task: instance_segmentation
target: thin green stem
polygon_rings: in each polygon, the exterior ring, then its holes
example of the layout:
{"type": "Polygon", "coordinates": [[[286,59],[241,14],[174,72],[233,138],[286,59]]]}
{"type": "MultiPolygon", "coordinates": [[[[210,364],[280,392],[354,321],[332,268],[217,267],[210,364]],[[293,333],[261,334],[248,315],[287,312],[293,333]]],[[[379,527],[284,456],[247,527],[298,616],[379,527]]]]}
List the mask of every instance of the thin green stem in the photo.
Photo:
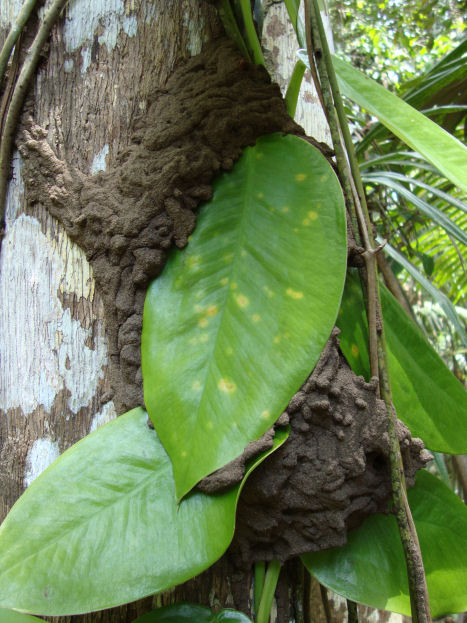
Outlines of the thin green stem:
{"type": "Polygon", "coordinates": [[[229,0],[220,0],[218,11],[227,36],[235,42],[241,53],[245,58],[251,61],[251,57],[238,26],[229,0]]]}
{"type": "Polygon", "coordinates": [[[251,9],[250,0],[239,0],[241,10],[248,43],[253,53],[253,57],[256,64],[265,66],[265,63],[260,43],[255,28],[251,9]]]}
{"type": "Polygon", "coordinates": [[[36,36],[28,52],[16,84],[6,117],[0,147],[0,246],[2,239],[1,230],[4,230],[5,204],[10,168],[10,161],[18,120],[27,90],[40,58],[40,54],[54,24],[67,0],[55,0],[47,12],[40,26],[36,36]]]}
{"type": "Polygon", "coordinates": [[[302,81],[306,68],[305,64],[300,60],[298,60],[295,65],[291,76],[285,97],[285,100],[287,111],[292,118],[294,118],[302,81]]]}
{"type": "Polygon", "coordinates": [[[257,562],[254,566],[254,606],[255,616],[258,612],[264,585],[265,573],[265,562],[257,562]]]}
{"type": "Polygon", "coordinates": [[[26,0],[21,8],[15,21],[0,52],[0,86],[2,85],[5,72],[12,50],[17,41],[37,2],[37,0],[26,0]]]}
{"type": "Polygon", "coordinates": [[[268,623],[273,601],[278,579],[280,574],[281,564],[278,560],[273,560],[268,565],[265,577],[264,584],[259,607],[256,619],[256,623],[268,623]]]}

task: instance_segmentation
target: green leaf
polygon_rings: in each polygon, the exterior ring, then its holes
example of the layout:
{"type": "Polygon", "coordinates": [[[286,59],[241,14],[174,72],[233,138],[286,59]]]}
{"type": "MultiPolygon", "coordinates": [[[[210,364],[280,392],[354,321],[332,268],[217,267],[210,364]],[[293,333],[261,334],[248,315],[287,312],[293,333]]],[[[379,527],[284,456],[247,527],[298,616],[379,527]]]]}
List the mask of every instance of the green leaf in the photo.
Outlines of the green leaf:
{"type": "Polygon", "coordinates": [[[0,623],[32,623],[40,621],[43,621],[43,619],[39,619],[35,617],[15,611],[6,609],[0,608],[0,623]]]}
{"type": "Polygon", "coordinates": [[[210,623],[223,623],[227,621],[231,621],[237,623],[252,623],[250,618],[244,614],[240,612],[233,610],[229,609],[225,609],[216,614],[210,623]]]}
{"type": "Polygon", "coordinates": [[[214,614],[209,608],[195,604],[177,604],[159,608],[137,618],[133,623],[182,623],[186,622],[203,623],[222,623],[226,621],[230,621],[238,623],[252,623],[250,619],[243,613],[230,609],[226,609],[214,614]]]}
{"type": "Polygon", "coordinates": [[[333,63],[342,93],[375,116],[393,133],[413,149],[417,151],[433,164],[449,179],[463,190],[467,190],[465,171],[467,166],[467,148],[459,141],[424,115],[346,62],[333,55],[333,63]]]}
{"type": "MultiPolygon", "coordinates": [[[[451,373],[417,327],[386,288],[382,285],[381,292],[384,322],[388,352],[388,362],[394,402],[398,416],[409,428],[413,435],[422,438],[426,446],[433,450],[454,454],[467,452],[467,395],[461,384],[451,373]]],[[[341,348],[353,371],[369,379],[369,366],[367,350],[368,332],[360,283],[357,274],[351,270],[348,275],[341,308],[337,323],[342,332],[340,338],[341,348]]]]}
{"type": "MultiPolygon", "coordinates": [[[[398,179],[394,173],[378,172],[376,173],[370,173],[362,176],[362,180],[367,183],[374,184],[381,184],[391,189],[410,202],[424,214],[430,218],[437,224],[444,228],[446,232],[456,238],[465,245],[467,245],[467,234],[452,220],[440,210],[409,190],[403,185],[394,180],[398,179]]],[[[412,181],[404,176],[398,178],[406,178],[407,181],[412,181]]]]}
{"type": "MultiPolygon", "coordinates": [[[[302,556],[302,560],[309,571],[320,583],[349,599],[377,608],[393,611],[410,616],[410,603],[404,558],[395,516],[375,515],[366,520],[359,529],[350,533],[348,542],[345,546],[302,556]]],[[[457,496],[437,478],[423,469],[417,474],[416,485],[407,492],[421,546],[433,618],[467,609],[467,508],[457,496]]]]}
{"type": "MultiPolygon", "coordinates": [[[[210,496],[195,491],[177,506],[171,463],[156,435],[148,426],[146,413],[138,407],[94,432],[69,449],[36,479],[14,506],[0,528],[0,606],[43,615],[70,615],[108,608],[139,599],[185,581],[207,568],[224,553],[233,536],[236,506],[241,484],[222,495],[210,496]]],[[[284,441],[288,433],[277,430],[275,448],[284,441]]],[[[263,459],[267,452],[254,462],[250,471],[263,459]]]]}
{"type": "Polygon", "coordinates": [[[213,614],[209,608],[196,604],[177,604],[159,608],[141,616],[135,619],[133,623],[182,623],[186,622],[205,623],[211,623],[213,614]]]}
{"type": "Polygon", "coordinates": [[[247,148],[231,173],[222,174],[215,183],[213,200],[200,211],[197,227],[186,250],[172,254],[162,276],[149,287],[145,302],[142,341],[142,358],[145,404],[159,436],[173,463],[177,495],[179,500],[203,477],[240,455],[249,442],[260,437],[276,420],[315,365],[334,324],[341,298],[346,264],[346,226],[342,191],[331,166],[321,153],[305,141],[294,136],[269,135],[259,139],[255,147],[247,148]]]}
{"type": "MultiPolygon", "coordinates": [[[[384,247],[385,252],[405,269],[420,285],[441,307],[461,339],[462,343],[467,347],[467,337],[462,324],[455,307],[451,302],[449,298],[420,273],[416,267],[402,254],[387,243],[384,247]]],[[[377,242],[381,243],[381,239],[377,239],[377,242]]]]}

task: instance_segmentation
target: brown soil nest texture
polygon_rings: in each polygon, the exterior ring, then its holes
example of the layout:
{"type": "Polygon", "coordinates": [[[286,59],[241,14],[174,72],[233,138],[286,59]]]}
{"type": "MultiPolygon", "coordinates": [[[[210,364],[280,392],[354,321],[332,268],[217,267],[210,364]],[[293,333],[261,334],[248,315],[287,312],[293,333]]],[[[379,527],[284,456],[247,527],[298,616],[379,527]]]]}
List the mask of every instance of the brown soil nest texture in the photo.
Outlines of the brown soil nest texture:
{"type": "MultiPolygon", "coordinates": [[[[239,500],[235,538],[231,548],[232,554],[244,562],[278,559],[284,561],[297,555],[342,545],[347,541],[347,531],[357,528],[367,516],[387,510],[391,494],[389,467],[389,438],[387,430],[387,414],[384,402],[377,397],[377,379],[367,382],[353,373],[338,346],[339,330],[335,329],[313,373],[288,405],[287,411],[290,421],[290,435],[285,444],[263,462],[248,479],[239,500]]],[[[407,485],[413,485],[415,472],[431,458],[420,439],[413,439],[405,425],[397,421],[396,431],[401,445],[407,485]]]]}
{"type": "Polygon", "coordinates": [[[168,81],[165,88],[154,93],[148,105],[148,112],[133,122],[134,131],[131,145],[119,154],[117,166],[91,177],[83,174],[57,158],[46,139],[48,133],[30,122],[23,134],[20,149],[25,165],[23,174],[27,198],[30,204],[41,203],[64,225],[69,236],[83,248],[93,268],[97,287],[103,299],[111,360],[111,379],[117,411],[122,412],[143,403],[140,352],[143,304],[148,284],[161,273],[166,261],[166,253],[173,243],[180,248],[186,245],[188,236],[195,227],[195,209],[201,201],[210,199],[212,177],[221,170],[230,170],[244,147],[252,144],[263,134],[281,132],[303,135],[303,131],[288,115],[278,85],[272,84],[266,70],[244,62],[230,41],[221,39],[206,46],[204,51],[177,69],[168,81]]]}

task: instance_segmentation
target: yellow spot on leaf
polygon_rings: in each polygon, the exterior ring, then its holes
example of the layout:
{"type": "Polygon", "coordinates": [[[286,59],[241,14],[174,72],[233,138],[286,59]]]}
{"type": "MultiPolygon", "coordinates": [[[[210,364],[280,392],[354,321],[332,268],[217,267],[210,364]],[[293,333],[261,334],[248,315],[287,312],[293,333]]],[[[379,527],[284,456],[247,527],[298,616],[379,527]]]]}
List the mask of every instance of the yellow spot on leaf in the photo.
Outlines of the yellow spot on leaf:
{"type": "Polygon", "coordinates": [[[211,317],[217,314],[219,310],[218,306],[216,305],[212,305],[208,307],[206,311],[206,315],[209,317],[211,317]]]}
{"type": "Polygon", "coordinates": [[[301,182],[305,180],[308,174],[300,173],[296,175],[295,178],[296,181],[301,182]]]}
{"type": "Polygon", "coordinates": [[[199,338],[194,337],[190,338],[189,343],[192,345],[196,345],[198,343],[198,339],[199,338]]]}
{"type": "Polygon", "coordinates": [[[285,332],[284,334],[284,338],[286,339],[290,339],[290,334],[289,332],[285,332]]]}
{"type": "Polygon", "coordinates": [[[226,350],[226,354],[229,356],[231,356],[233,353],[233,349],[230,347],[229,346],[226,350]]]}
{"type": "Polygon", "coordinates": [[[256,157],[257,159],[261,159],[263,157],[263,153],[261,152],[257,152],[256,157]]]}
{"type": "Polygon", "coordinates": [[[237,289],[237,284],[236,282],[232,282],[230,286],[231,290],[233,290],[237,289]]]}
{"type": "Polygon", "coordinates": [[[261,318],[259,314],[253,314],[252,317],[253,322],[259,322],[261,318]]]}
{"type": "Polygon", "coordinates": [[[276,335],[273,340],[273,343],[276,344],[280,343],[281,339],[282,338],[278,335],[276,335]]]}
{"type": "Polygon", "coordinates": [[[202,313],[204,311],[204,307],[198,304],[196,304],[193,306],[193,310],[197,313],[202,313]]]}
{"type": "Polygon", "coordinates": [[[194,256],[196,255],[189,257],[187,261],[187,268],[190,270],[195,270],[199,268],[200,263],[201,259],[199,255],[194,256]]]}
{"type": "Polygon", "coordinates": [[[328,177],[328,176],[329,175],[325,174],[321,176],[320,180],[322,183],[327,181],[328,177]]]}
{"type": "Polygon", "coordinates": [[[201,385],[200,381],[196,380],[192,385],[192,389],[196,391],[200,389],[201,389],[201,385]]]}
{"type": "Polygon", "coordinates": [[[206,343],[208,341],[209,337],[210,336],[206,333],[202,333],[199,338],[199,342],[202,343],[206,343]]]}
{"type": "Polygon", "coordinates": [[[354,356],[358,356],[359,353],[359,349],[356,344],[352,344],[351,349],[352,353],[354,356]]]}
{"type": "Polygon", "coordinates": [[[245,257],[247,254],[247,252],[243,249],[242,248],[241,255],[243,257],[245,257]]]}
{"type": "Polygon", "coordinates": [[[205,317],[203,317],[199,319],[198,324],[201,328],[205,328],[208,326],[209,322],[207,318],[205,317]]]}
{"type": "Polygon", "coordinates": [[[286,290],[286,294],[293,299],[297,300],[303,298],[303,292],[299,291],[296,291],[291,288],[289,288],[286,290]]]}
{"type": "Polygon", "coordinates": [[[262,199],[264,197],[264,193],[263,192],[259,192],[258,194],[257,192],[257,197],[258,199],[262,199]]]}
{"type": "Polygon", "coordinates": [[[299,231],[299,230],[296,226],[293,231],[296,233],[300,232],[299,231]]]}
{"type": "Polygon", "coordinates": [[[285,206],[282,208],[282,212],[284,213],[288,213],[290,210],[291,209],[287,206],[285,206]]]}
{"type": "Polygon", "coordinates": [[[206,428],[209,430],[212,430],[214,426],[212,421],[208,421],[206,424],[206,428]]]}
{"type": "Polygon", "coordinates": [[[227,285],[229,280],[227,279],[229,278],[225,277],[223,278],[222,278],[220,282],[222,286],[226,286],[227,285]]]}
{"type": "Polygon", "coordinates": [[[309,226],[310,224],[310,219],[306,218],[304,220],[303,218],[302,224],[305,226],[309,226]]]}
{"type": "Polygon", "coordinates": [[[261,417],[265,419],[268,419],[270,416],[270,412],[268,410],[264,410],[261,414],[261,417]]]}
{"type": "Polygon", "coordinates": [[[229,263],[233,260],[234,256],[233,252],[228,254],[225,254],[222,259],[225,261],[223,262],[229,263]]]}
{"type": "Polygon", "coordinates": [[[268,298],[272,298],[274,296],[274,292],[267,286],[266,285],[262,287],[264,291],[268,297],[268,298]]]}
{"type": "Polygon", "coordinates": [[[187,452],[186,451],[182,451],[181,453],[181,457],[185,458],[187,456],[187,452]]]}
{"type": "Polygon", "coordinates": [[[308,217],[312,220],[316,220],[318,218],[318,214],[317,213],[313,211],[309,211],[308,213],[308,217]]]}
{"type": "Polygon", "coordinates": [[[242,308],[246,308],[249,304],[249,300],[245,295],[241,294],[240,294],[235,297],[236,299],[237,304],[242,308]]]}
{"type": "Polygon", "coordinates": [[[218,383],[218,388],[223,392],[228,393],[232,393],[236,390],[236,386],[234,382],[227,380],[229,379],[222,378],[218,383]]]}

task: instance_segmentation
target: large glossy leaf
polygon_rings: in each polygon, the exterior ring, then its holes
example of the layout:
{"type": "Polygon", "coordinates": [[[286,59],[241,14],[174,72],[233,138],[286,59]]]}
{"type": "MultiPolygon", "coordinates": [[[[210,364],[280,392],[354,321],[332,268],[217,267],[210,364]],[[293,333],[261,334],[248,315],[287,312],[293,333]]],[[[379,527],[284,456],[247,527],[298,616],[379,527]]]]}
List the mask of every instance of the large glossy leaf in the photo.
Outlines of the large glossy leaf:
{"type": "MultiPolygon", "coordinates": [[[[135,409],[99,429],[68,450],[34,481],[15,505],[0,528],[0,606],[45,615],[69,615],[107,608],[135,600],[178,584],[201,572],[222,555],[233,537],[236,506],[240,485],[222,495],[208,496],[195,491],[177,506],[171,463],[156,435],[147,425],[147,414],[141,409],[135,409]]],[[[284,441],[288,433],[277,431],[275,447],[284,441]]]]}
{"type": "MultiPolygon", "coordinates": [[[[381,291],[385,331],[388,350],[388,361],[394,402],[398,416],[409,428],[414,436],[421,437],[429,449],[450,453],[467,453],[467,394],[460,383],[451,373],[417,327],[383,285],[381,291]]],[[[356,273],[349,271],[337,325],[342,331],[340,338],[341,348],[354,371],[368,379],[369,365],[367,351],[368,333],[360,282],[356,273]]]]}
{"type": "Polygon", "coordinates": [[[180,499],[203,477],[238,456],[249,442],[260,437],[275,421],[314,366],[335,322],[342,292],[346,260],[346,227],[342,192],[332,168],[322,154],[302,139],[292,136],[269,135],[259,139],[255,147],[248,147],[231,172],[221,175],[215,183],[213,200],[200,211],[196,229],[187,248],[171,257],[162,276],[151,285],[145,301],[142,342],[143,381],[146,408],[173,463],[177,495],[180,499]]]}
{"type": "Polygon", "coordinates": [[[6,609],[0,608],[0,623],[31,623],[43,621],[43,620],[32,616],[15,611],[6,609]]]}
{"type": "Polygon", "coordinates": [[[463,190],[467,190],[467,182],[465,172],[467,165],[467,148],[459,141],[427,117],[346,62],[333,55],[333,63],[342,93],[374,115],[392,132],[413,149],[417,151],[433,164],[449,179],[463,190]]]}
{"type": "MultiPolygon", "coordinates": [[[[404,558],[395,516],[375,515],[366,520],[359,529],[350,533],[348,543],[342,547],[305,555],[302,559],[307,568],[321,583],[349,599],[374,607],[410,615],[410,603],[404,558]]],[[[428,586],[432,615],[436,617],[455,612],[461,612],[467,609],[467,508],[453,492],[434,476],[423,470],[417,474],[416,485],[407,492],[421,546],[428,586]]]]}

